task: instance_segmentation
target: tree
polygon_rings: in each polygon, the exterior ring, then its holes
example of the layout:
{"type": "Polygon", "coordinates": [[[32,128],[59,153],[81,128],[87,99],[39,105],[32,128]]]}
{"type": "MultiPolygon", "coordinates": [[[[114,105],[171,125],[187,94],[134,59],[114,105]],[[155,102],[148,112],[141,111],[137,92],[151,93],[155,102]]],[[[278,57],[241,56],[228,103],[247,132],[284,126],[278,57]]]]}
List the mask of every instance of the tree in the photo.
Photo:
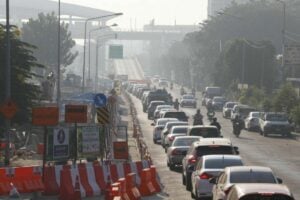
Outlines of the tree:
{"type": "Polygon", "coordinates": [[[298,103],[297,94],[295,90],[291,84],[286,84],[282,86],[276,94],[274,98],[274,103],[273,103],[275,111],[279,111],[277,112],[283,111],[289,113],[298,103]]]}
{"type": "MultiPolygon", "coordinates": [[[[36,46],[37,47],[34,51],[34,54],[40,63],[44,65],[48,68],[46,73],[52,72],[56,72],[57,64],[58,64],[57,60],[58,30],[58,20],[53,11],[51,14],[47,14],[41,13],[38,14],[38,19],[29,19],[29,22],[23,25],[22,32],[22,39],[27,42],[36,46]]],[[[61,61],[62,71],[64,71],[66,67],[72,63],[78,54],[78,52],[72,52],[72,49],[75,45],[75,41],[71,38],[71,34],[68,30],[68,24],[62,23],[60,24],[61,35],[60,47],[61,53],[61,61]]]]}
{"type": "MultiPolygon", "coordinates": [[[[43,66],[37,63],[36,59],[33,55],[33,51],[35,47],[27,43],[21,41],[18,37],[18,30],[15,28],[11,28],[10,40],[11,42],[11,99],[16,102],[18,109],[16,116],[12,120],[13,123],[17,123],[22,124],[30,121],[31,117],[31,110],[33,106],[38,99],[40,95],[40,87],[33,82],[39,78],[38,74],[33,73],[33,68],[43,68],[43,66]]],[[[5,57],[6,53],[5,30],[0,26],[0,67],[1,65],[0,72],[1,76],[0,77],[1,84],[0,85],[0,102],[5,102],[5,65],[6,61],[5,57]]],[[[3,116],[0,116],[0,125],[3,126],[4,121],[3,116]]]]}

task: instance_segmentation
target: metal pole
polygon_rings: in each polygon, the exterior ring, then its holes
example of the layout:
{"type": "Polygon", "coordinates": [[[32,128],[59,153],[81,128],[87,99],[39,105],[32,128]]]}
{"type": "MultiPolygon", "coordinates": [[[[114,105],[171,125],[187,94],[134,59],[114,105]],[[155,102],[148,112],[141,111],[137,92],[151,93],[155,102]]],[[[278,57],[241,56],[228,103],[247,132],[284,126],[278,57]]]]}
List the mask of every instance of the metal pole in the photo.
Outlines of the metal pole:
{"type": "Polygon", "coordinates": [[[86,32],[88,20],[85,21],[84,37],[84,44],[83,59],[83,64],[82,79],[82,93],[84,93],[85,81],[85,59],[86,43],[86,32]]]}
{"type": "Polygon", "coordinates": [[[91,67],[90,66],[91,52],[90,42],[91,38],[91,31],[89,31],[89,35],[88,48],[88,55],[89,53],[88,62],[88,82],[89,84],[91,79],[90,72],[91,67]]]}
{"type": "Polygon", "coordinates": [[[95,94],[97,92],[98,84],[98,48],[99,48],[98,44],[98,40],[97,39],[96,46],[96,65],[95,80],[95,94]]]}
{"type": "Polygon", "coordinates": [[[262,89],[264,84],[262,83],[264,83],[263,79],[264,79],[265,63],[265,50],[263,47],[262,52],[262,69],[261,73],[260,88],[262,89]]]}
{"type": "MultiPolygon", "coordinates": [[[[9,0],[6,0],[6,68],[5,72],[6,80],[5,86],[6,85],[5,95],[7,101],[8,100],[11,98],[11,63],[10,58],[11,60],[11,54],[10,31],[9,4],[9,0]]],[[[5,166],[8,166],[10,161],[9,149],[10,143],[10,120],[8,119],[6,119],[6,138],[5,157],[5,166]]]]}
{"type": "Polygon", "coordinates": [[[61,54],[60,56],[61,52],[60,48],[61,40],[60,42],[61,38],[61,34],[60,19],[61,12],[60,11],[60,0],[58,2],[58,49],[57,54],[58,52],[57,56],[58,60],[56,61],[58,61],[57,72],[57,105],[59,108],[61,95],[60,86],[60,60],[61,54]]]}
{"type": "Polygon", "coordinates": [[[245,72],[245,41],[243,41],[242,54],[242,83],[244,86],[245,72]]]}

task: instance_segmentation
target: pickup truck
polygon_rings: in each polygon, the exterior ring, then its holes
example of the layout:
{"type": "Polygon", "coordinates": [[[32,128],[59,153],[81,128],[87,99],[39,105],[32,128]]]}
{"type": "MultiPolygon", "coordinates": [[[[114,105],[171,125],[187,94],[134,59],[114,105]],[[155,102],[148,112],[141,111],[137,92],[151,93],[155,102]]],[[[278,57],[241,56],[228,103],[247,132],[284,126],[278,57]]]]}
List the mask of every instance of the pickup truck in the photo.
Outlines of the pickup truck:
{"type": "Polygon", "coordinates": [[[270,134],[278,134],[284,136],[289,136],[292,130],[292,125],[289,123],[287,115],[284,113],[266,112],[268,113],[264,113],[262,117],[259,120],[260,131],[261,135],[265,136],[266,137],[270,134]]]}

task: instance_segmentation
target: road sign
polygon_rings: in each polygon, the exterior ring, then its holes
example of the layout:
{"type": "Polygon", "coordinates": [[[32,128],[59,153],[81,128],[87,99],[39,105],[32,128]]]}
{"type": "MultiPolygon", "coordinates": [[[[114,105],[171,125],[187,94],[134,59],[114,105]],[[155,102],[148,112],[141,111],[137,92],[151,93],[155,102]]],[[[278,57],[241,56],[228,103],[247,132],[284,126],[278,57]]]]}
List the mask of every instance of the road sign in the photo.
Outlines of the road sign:
{"type": "Polygon", "coordinates": [[[54,126],[58,124],[59,120],[59,111],[58,107],[38,107],[32,109],[32,124],[38,126],[54,126]]]}
{"type": "Polygon", "coordinates": [[[95,126],[85,126],[81,128],[81,137],[82,141],[81,143],[82,147],[81,149],[83,154],[90,153],[96,153],[98,154],[100,150],[100,146],[99,141],[100,143],[99,136],[99,127],[95,126]]]}
{"type": "Polygon", "coordinates": [[[128,149],[128,145],[126,141],[119,141],[117,142],[113,142],[114,159],[125,159],[127,160],[129,156],[128,149]]]}
{"type": "Polygon", "coordinates": [[[96,107],[102,107],[106,105],[107,101],[107,99],[105,95],[101,93],[97,94],[96,94],[94,98],[94,103],[96,107]]]}
{"type": "Polygon", "coordinates": [[[68,123],[87,123],[87,105],[65,105],[65,122],[68,123]]]}
{"type": "Polygon", "coordinates": [[[300,65],[300,44],[291,44],[289,45],[285,45],[284,50],[284,64],[287,65],[300,65]]]}
{"type": "Polygon", "coordinates": [[[101,108],[97,108],[97,120],[99,124],[104,125],[109,124],[110,122],[110,114],[107,107],[99,107],[101,108]]]}
{"type": "Polygon", "coordinates": [[[16,104],[15,102],[11,100],[7,100],[1,107],[0,110],[2,114],[3,114],[6,119],[10,119],[13,118],[16,113],[18,109],[16,104]]]}
{"type": "Polygon", "coordinates": [[[110,45],[109,48],[109,58],[112,59],[123,59],[123,46],[121,45],[110,45]]]}
{"type": "Polygon", "coordinates": [[[56,128],[54,129],[53,138],[53,158],[55,159],[68,158],[69,156],[69,129],[67,128],[56,128]]]}

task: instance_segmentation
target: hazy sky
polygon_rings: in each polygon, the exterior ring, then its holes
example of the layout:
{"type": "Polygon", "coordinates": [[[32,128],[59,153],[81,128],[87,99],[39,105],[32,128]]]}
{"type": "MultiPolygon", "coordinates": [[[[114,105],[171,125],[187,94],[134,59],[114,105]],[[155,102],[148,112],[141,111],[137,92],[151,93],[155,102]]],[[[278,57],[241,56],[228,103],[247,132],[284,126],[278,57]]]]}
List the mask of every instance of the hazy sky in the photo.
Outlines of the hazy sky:
{"type": "Polygon", "coordinates": [[[176,25],[183,24],[196,25],[207,17],[207,0],[61,0],[61,2],[72,3],[101,9],[109,11],[118,12],[122,12],[125,14],[114,20],[111,20],[112,23],[118,23],[119,27],[128,29],[137,27],[139,29],[145,24],[149,24],[150,20],[155,19],[155,24],[159,24],[174,25],[176,21],[176,25]]]}

